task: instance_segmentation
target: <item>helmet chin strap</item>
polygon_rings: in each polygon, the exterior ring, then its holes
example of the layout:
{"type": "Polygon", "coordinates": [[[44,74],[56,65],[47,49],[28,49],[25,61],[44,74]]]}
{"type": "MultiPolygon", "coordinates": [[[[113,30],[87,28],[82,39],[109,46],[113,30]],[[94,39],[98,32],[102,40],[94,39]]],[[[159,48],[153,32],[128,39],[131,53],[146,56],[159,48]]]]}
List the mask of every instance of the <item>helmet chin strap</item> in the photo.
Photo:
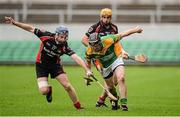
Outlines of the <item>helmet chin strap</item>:
{"type": "Polygon", "coordinates": [[[55,35],[55,40],[56,44],[59,44],[59,41],[57,40],[58,34],[57,32],[55,35]]]}
{"type": "Polygon", "coordinates": [[[60,44],[60,42],[56,40],[58,39],[56,37],[55,40],[56,44],[60,44]]]}

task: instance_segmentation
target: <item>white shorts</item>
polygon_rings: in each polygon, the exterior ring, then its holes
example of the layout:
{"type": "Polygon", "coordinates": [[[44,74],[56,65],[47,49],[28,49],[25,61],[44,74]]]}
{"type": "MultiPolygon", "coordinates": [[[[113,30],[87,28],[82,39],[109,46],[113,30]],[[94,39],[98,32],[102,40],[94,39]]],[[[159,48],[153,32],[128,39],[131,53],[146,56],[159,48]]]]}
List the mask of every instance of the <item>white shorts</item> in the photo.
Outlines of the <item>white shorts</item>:
{"type": "Polygon", "coordinates": [[[124,66],[124,63],[122,57],[118,57],[111,65],[106,68],[102,68],[102,75],[104,78],[105,79],[106,79],[112,76],[113,75],[113,71],[119,66],[124,66]]]}

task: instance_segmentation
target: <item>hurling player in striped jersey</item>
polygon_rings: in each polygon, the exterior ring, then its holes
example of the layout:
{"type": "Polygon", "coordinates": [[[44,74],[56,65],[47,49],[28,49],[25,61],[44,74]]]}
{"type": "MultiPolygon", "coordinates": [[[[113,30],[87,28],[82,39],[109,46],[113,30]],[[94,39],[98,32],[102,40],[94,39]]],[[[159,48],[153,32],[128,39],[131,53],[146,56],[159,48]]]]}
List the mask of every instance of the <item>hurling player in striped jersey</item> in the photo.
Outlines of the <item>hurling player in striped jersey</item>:
{"type": "MultiPolygon", "coordinates": [[[[133,28],[128,30],[120,33],[118,34],[114,34],[101,37],[98,33],[94,33],[90,34],[89,41],[89,45],[86,51],[86,61],[88,65],[89,68],[91,68],[91,60],[94,58],[99,61],[100,65],[102,69],[102,75],[106,83],[109,90],[112,94],[113,95],[118,98],[115,86],[118,84],[119,84],[119,90],[120,98],[121,108],[123,111],[127,111],[128,110],[127,103],[127,89],[125,83],[125,72],[122,52],[122,48],[118,48],[114,45],[118,42],[124,37],[128,36],[135,33],[141,33],[143,30],[139,27],[135,27],[133,28]]],[[[112,108],[112,110],[116,110],[119,109],[118,100],[111,100],[112,108]]]]}
{"type": "Polygon", "coordinates": [[[62,65],[60,56],[61,56],[65,54],[69,56],[78,64],[83,67],[86,72],[87,77],[92,75],[92,73],[83,60],[68,46],[68,41],[67,43],[68,37],[68,33],[69,33],[68,29],[64,26],[60,26],[56,28],[55,33],[52,33],[48,31],[44,31],[34,27],[31,25],[24,23],[19,22],[10,17],[5,17],[5,22],[13,25],[35,34],[41,41],[41,43],[39,51],[36,58],[36,69],[37,81],[39,89],[40,92],[44,95],[45,95],[48,102],[52,102],[52,88],[53,87],[48,84],[48,76],[50,73],[51,78],[56,80],[63,86],[65,90],[68,94],[73,104],[76,109],[80,109],[84,108],[81,105],[74,88],[69,81],[65,71],[64,70],[62,65]]]}
{"type": "MultiPolygon", "coordinates": [[[[103,8],[102,10],[101,8],[100,15],[100,20],[96,23],[91,26],[90,27],[83,37],[81,41],[83,45],[87,47],[89,45],[88,40],[89,42],[89,37],[91,34],[97,32],[100,37],[105,36],[112,34],[118,34],[118,28],[116,24],[115,26],[115,24],[111,22],[112,16],[112,10],[108,8],[103,8]]],[[[107,107],[106,103],[105,105],[105,100],[107,96],[106,92],[104,90],[101,95],[98,99],[96,103],[96,107],[100,107],[104,106],[107,107]]],[[[122,44],[119,42],[118,42],[115,44],[116,48],[121,49],[122,49],[123,54],[123,58],[126,59],[128,58],[128,54],[123,48],[122,44]]],[[[97,71],[102,71],[99,69],[101,69],[99,64],[97,60],[93,58],[90,60],[94,63],[95,67],[99,70],[97,71]]],[[[106,86],[106,83],[104,83],[104,86],[106,86]]]]}

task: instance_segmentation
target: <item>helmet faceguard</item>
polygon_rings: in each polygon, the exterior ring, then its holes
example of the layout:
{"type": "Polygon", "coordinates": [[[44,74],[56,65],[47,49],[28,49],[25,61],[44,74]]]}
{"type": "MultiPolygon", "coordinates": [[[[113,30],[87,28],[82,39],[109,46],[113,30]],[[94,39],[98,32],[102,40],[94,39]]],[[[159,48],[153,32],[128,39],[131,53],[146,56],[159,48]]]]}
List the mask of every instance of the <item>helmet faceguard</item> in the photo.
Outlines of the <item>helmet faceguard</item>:
{"type": "Polygon", "coordinates": [[[91,49],[92,47],[94,51],[97,52],[101,51],[103,47],[102,44],[101,40],[98,34],[99,33],[92,33],[91,35],[90,33],[89,40],[89,44],[91,47],[91,49]]]}
{"type": "Polygon", "coordinates": [[[69,40],[68,39],[68,32],[69,34],[68,28],[64,26],[59,26],[61,27],[57,27],[55,31],[56,35],[57,35],[56,40],[60,40],[57,38],[64,38],[65,41],[69,40]]]}
{"type": "Polygon", "coordinates": [[[91,35],[90,33],[89,40],[89,44],[91,45],[98,44],[96,43],[101,42],[100,37],[99,39],[98,33],[92,33],[91,35]]]}
{"type": "Polygon", "coordinates": [[[63,26],[58,26],[60,27],[57,27],[55,31],[56,35],[55,36],[55,40],[57,43],[57,44],[66,42],[68,39],[68,34],[69,32],[67,27],[63,26]]]}

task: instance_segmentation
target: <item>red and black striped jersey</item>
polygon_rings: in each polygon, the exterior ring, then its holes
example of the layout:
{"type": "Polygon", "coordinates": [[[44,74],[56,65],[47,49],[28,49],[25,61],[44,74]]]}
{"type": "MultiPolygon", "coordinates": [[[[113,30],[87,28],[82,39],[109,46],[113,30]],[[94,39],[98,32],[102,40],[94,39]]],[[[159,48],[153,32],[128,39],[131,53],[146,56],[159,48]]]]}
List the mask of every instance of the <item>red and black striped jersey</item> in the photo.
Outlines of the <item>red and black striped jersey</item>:
{"type": "Polygon", "coordinates": [[[90,37],[88,36],[93,33],[95,33],[93,32],[99,33],[100,36],[105,36],[109,34],[117,34],[118,33],[118,29],[116,25],[110,22],[109,25],[104,25],[100,22],[102,21],[100,21],[90,27],[86,33],[86,36],[90,37]]]}
{"type": "Polygon", "coordinates": [[[36,28],[34,31],[34,34],[39,37],[39,38],[41,41],[40,48],[36,58],[36,62],[51,63],[59,64],[60,62],[60,56],[63,56],[61,55],[66,54],[70,56],[75,53],[70,47],[69,47],[67,42],[61,43],[57,43],[55,40],[55,34],[47,31],[42,31],[36,28]]]}

